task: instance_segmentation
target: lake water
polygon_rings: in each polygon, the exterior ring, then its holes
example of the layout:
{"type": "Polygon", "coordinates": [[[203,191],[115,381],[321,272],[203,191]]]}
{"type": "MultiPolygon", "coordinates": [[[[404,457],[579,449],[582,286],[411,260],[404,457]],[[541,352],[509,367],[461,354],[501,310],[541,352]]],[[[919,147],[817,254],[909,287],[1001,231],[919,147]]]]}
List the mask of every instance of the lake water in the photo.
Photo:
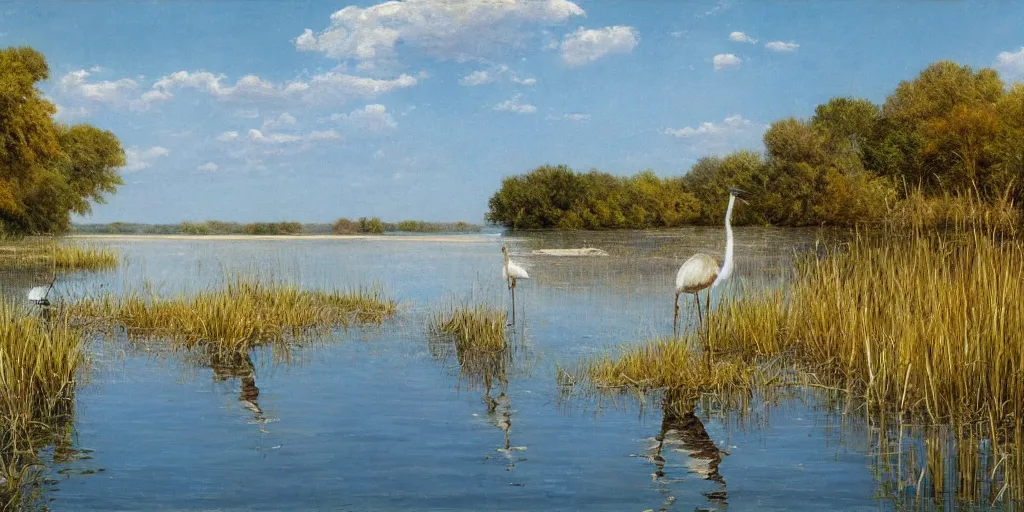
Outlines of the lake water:
{"type": "MultiPolygon", "coordinates": [[[[162,293],[190,292],[222,282],[231,271],[258,272],[311,288],[378,284],[400,303],[400,313],[382,326],[352,329],[292,350],[286,358],[262,350],[252,354],[256,382],[242,380],[232,367],[167,353],[158,345],[135,346],[117,339],[94,341],[89,379],[78,392],[71,451],[49,465],[44,493],[49,510],[617,510],[889,510],[895,504],[882,498],[869,429],[852,420],[839,427],[834,412],[808,393],[772,403],[752,402],[743,422],[731,411],[698,410],[696,426],[723,455],[715,479],[702,476],[685,433],[666,436],[661,472],[649,456],[664,423],[657,401],[642,410],[632,401],[596,409],[593,401],[560,401],[555,366],[671,333],[674,273],[695,250],[720,255],[725,247],[720,227],[642,233],[543,233],[504,238],[491,233],[457,236],[460,241],[311,239],[273,240],[90,239],[85,242],[116,248],[126,259],[116,272],[62,276],[55,289],[58,297],[139,288],[147,282],[162,293]],[[489,414],[480,388],[466,385],[453,361],[440,361],[430,353],[426,325],[429,315],[449,300],[482,299],[509,304],[501,269],[503,242],[533,278],[517,286],[517,327],[524,344],[513,365],[496,410],[489,414]],[[608,257],[555,257],[530,254],[534,249],[584,247],[607,250],[608,257]]],[[[736,274],[724,293],[736,293],[740,286],[770,284],[788,268],[793,251],[813,247],[816,231],[737,228],[736,274]]],[[[692,328],[692,301],[682,301],[681,318],[692,328]]],[[[32,282],[7,283],[5,293],[22,294],[32,282]]]]}

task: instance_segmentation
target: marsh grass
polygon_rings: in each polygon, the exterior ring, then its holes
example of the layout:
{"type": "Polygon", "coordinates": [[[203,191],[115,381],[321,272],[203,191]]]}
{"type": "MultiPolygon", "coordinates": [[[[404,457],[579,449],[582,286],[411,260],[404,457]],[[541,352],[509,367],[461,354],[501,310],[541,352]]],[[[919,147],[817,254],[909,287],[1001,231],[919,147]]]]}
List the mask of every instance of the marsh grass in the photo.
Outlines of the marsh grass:
{"type": "Polygon", "coordinates": [[[635,347],[623,347],[617,355],[606,354],[569,367],[558,367],[558,384],[565,390],[572,391],[589,388],[599,391],[614,393],[633,392],[641,394],[662,390],[669,390],[679,399],[696,400],[706,394],[727,396],[748,390],[755,379],[757,368],[742,361],[709,361],[695,346],[694,339],[658,339],[635,347]]]}
{"type": "Polygon", "coordinates": [[[152,294],[146,295],[133,291],[121,296],[108,295],[86,298],[67,307],[72,316],[100,328],[114,326],[122,327],[130,338],[167,339],[180,348],[191,349],[200,346],[244,353],[255,346],[274,343],[286,343],[310,336],[326,335],[333,328],[364,324],[379,324],[395,314],[397,306],[395,301],[386,297],[377,289],[361,288],[350,291],[321,291],[305,290],[293,285],[266,281],[235,275],[221,288],[207,290],[193,295],[168,298],[152,294]]]}
{"type": "Polygon", "coordinates": [[[52,439],[73,409],[76,383],[76,375],[85,362],[84,337],[82,331],[76,328],[64,312],[55,311],[46,319],[38,317],[25,308],[0,301],[0,483],[0,505],[8,507],[18,503],[24,498],[21,487],[38,472],[38,452],[42,447],[52,443],[52,439]]]}
{"type": "Polygon", "coordinates": [[[25,270],[88,271],[102,271],[114,269],[119,265],[119,254],[110,248],[87,246],[70,243],[45,243],[38,240],[22,241],[0,241],[0,269],[25,270]]]}
{"type": "Polygon", "coordinates": [[[440,361],[448,361],[454,356],[458,365],[460,378],[470,389],[481,386],[489,392],[495,380],[503,385],[507,383],[507,379],[522,340],[507,331],[505,310],[485,302],[463,303],[452,301],[433,312],[428,322],[429,348],[433,357],[440,361]]]}

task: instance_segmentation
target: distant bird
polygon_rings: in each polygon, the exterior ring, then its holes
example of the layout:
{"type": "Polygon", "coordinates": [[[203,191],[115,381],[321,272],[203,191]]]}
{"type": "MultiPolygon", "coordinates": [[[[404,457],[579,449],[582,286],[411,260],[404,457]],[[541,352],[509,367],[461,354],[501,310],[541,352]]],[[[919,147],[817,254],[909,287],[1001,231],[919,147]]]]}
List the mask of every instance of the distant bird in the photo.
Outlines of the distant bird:
{"type": "MultiPolygon", "coordinates": [[[[715,258],[704,253],[697,253],[682,264],[677,273],[676,280],[675,301],[673,327],[673,336],[677,335],[677,322],[679,310],[678,300],[681,293],[690,293],[694,294],[698,315],[699,325],[703,325],[704,320],[701,315],[699,292],[718,285],[730,277],[733,267],[733,235],[730,220],[736,198],[746,204],[745,200],[741,196],[747,194],[743,190],[733,187],[729,188],[730,197],[725,217],[725,226],[727,237],[727,241],[724,262],[720,270],[715,258]]],[[[706,313],[709,313],[710,301],[710,290],[707,291],[706,313]]]]}
{"type": "Polygon", "coordinates": [[[514,325],[515,313],[515,288],[518,279],[529,279],[529,276],[525,269],[510,260],[506,246],[502,246],[503,259],[504,261],[502,271],[502,276],[507,279],[508,289],[511,291],[513,312],[512,319],[514,325]]]}
{"type": "Polygon", "coordinates": [[[53,288],[53,282],[49,286],[38,286],[34,287],[28,292],[27,296],[28,302],[45,307],[50,305],[48,298],[49,291],[53,288]]]}

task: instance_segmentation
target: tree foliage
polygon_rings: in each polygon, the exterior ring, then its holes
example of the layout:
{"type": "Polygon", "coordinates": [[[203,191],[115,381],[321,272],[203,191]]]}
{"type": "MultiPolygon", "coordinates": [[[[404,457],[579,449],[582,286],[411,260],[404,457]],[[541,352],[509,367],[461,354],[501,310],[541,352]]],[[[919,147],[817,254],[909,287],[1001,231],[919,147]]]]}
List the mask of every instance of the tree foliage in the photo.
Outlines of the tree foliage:
{"type": "Polygon", "coordinates": [[[62,233],[70,229],[70,213],[86,214],[91,211],[91,203],[104,203],[104,195],[115,193],[117,186],[123,184],[117,170],[125,164],[124,152],[113,133],[84,124],[64,126],[54,122],[55,106],[43,97],[35,84],[50,77],[48,67],[42,54],[28,47],[0,49],[0,230],[9,234],[62,233]]]}
{"type": "Polygon", "coordinates": [[[619,177],[593,170],[582,174],[563,166],[542,166],[524,175],[505,178],[501,189],[491,197],[486,221],[518,229],[556,228],[561,229],[608,229],[621,228],[640,229],[650,227],[674,227],[691,223],[699,214],[699,205],[694,196],[686,191],[681,178],[662,179],[651,171],[643,171],[631,177],[619,177]]]}
{"type": "Polygon", "coordinates": [[[627,179],[595,171],[577,174],[564,166],[543,166],[523,175],[505,178],[500,189],[490,198],[487,220],[513,229],[536,228],[580,229],[669,227],[690,223],[721,223],[726,207],[729,187],[736,186],[751,191],[750,205],[738,210],[733,220],[737,224],[767,224],[785,226],[831,225],[842,226],[883,222],[896,211],[908,212],[900,206],[912,193],[914,202],[931,198],[948,203],[950,197],[969,196],[1001,207],[1024,201],[1024,84],[1007,89],[993,69],[975,69],[943,60],[925,68],[914,79],[902,81],[881,105],[853,97],[835,97],[817,107],[810,119],[785,118],[772,123],[763,136],[765,152],[739,151],[728,155],[701,157],[683,177],[658,178],[648,170],[627,179]]]}

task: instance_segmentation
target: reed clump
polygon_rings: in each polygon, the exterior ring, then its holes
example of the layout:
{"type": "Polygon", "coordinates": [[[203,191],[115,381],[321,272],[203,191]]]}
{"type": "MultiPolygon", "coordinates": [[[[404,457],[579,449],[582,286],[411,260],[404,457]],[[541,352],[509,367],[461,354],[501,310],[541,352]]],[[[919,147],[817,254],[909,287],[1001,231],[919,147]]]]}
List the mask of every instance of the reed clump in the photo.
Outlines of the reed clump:
{"type": "Polygon", "coordinates": [[[59,271],[102,271],[114,269],[119,265],[119,256],[117,252],[108,248],[83,246],[75,244],[58,244],[54,245],[34,242],[16,242],[3,244],[0,248],[0,269],[25,270],[55,269],[59,271]]]}
{"type": "Polygon", "coordinates": [[[738,356],[748,360],[785,356],[829,384],[850,390],[876,408],[895,414],[923,418],[934,422],[986,421],[994,428],[1019,427],[1024,400],[1024,324],[1024,279],[1024,244],[977,231],[941,235],[921,232],[902,238],[859,237],[849,245],[833,247],[819,256],[802,259],[784,293],[776,292],[722,301],[710,317],[711,345],[716,354],[738,356]]]}
{"type": "Polygon", "coordinates": [[[575,389],[579,388],[616,393],[624,391],[643,393],[659,390],[670,390],[677,395],[686,396],[688,400],[694,400],[703,394],[730,395],[749,387],[755,374],[755,368],[741,360],[723,361],[711,361],[697,349],[693,338],[655,340],[638,346],[622,348],[617,356],[607,354],[578,363],[572,367],[558,368],[558,383],[565,388],[575,389]]]}
{"type": "Polygon", "coordinates": [[[431,332],[436,335],[442,334],[452,336],[455,341],[456,348],[461,352],[471,351],[480,352],[500,352],[506,348],[506,312],[493,305],[482,303],[471,305],[457,305],[452,303],[448,307],[434,313],[429,326],[431,332]]]}
{"type": "Polygon", "coordinates": [[[233,351],[246,351],[255,346],[292,340],[309,335],[324,334],[336,326],[381,323],[396,312],[396,302],[374,289],[359,289],[352,291],[317,291],[305,290],[293,285],[263,282],[257,279],[235,276],[224,288],[207,290],[194,295],[169,298],[132,292],[122,296],[107,295],[96,298],[87,298],[68,306],[69,313],[79,319],[105,321],[91,323],[95,325],[115,325],[123,327],[130,337],[169,339],[181,348],[190,349],[199,345],[206,345],[233,351]]]}
{"type": "Polygon", "coordinates": [[[77,372],[85,361],[84,337],[82,330],[75,327],[66,314],[54,310],[46,319],[34,315],[23,307],[0,301],[0,505],[5,506],[21,496],[18,485],[27,478],[38,461],[38,450],[49,443],[59,423],[73,408],[77,372]]]}

